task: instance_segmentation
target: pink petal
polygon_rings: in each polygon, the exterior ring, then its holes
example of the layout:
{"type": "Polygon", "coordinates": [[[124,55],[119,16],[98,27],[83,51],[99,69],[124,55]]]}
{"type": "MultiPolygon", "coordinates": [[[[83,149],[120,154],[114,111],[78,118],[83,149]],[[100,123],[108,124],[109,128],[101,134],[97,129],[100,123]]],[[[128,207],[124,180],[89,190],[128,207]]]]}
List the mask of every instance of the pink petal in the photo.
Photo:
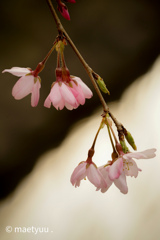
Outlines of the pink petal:
{"type": "Polygon", "coordinates": [[[72,84],[73,88],[70,88],[70,89],[75,97],[78,103],[82,105],[84,105],[85,101],[85,97],[82,90],[80,85],[77,86],[72,80],[72,84]]]}
{"type": "Polygon", "coordinates": [[[50,108],[51,106],[51,101],[49,95],[48,96],[45,101],[44,104],[45,107],[50,108]]]}
{"type": "Polygon", "coordinates": [[[54,107],[58,106],[61,104],[61,100],[63,102],[61,93],[60,92],[60,87],[58,83],[56,82],[52,88],[50,93],[49,96],[50,99],[54,107]]]}
{"type": "Polygon", "coordinates": [[[125,173],[123,172],[120,176],[119,178],[114,180],[114,184],[115,184],[118,189],[119,187],[119,189],[123,194],[127,194],[128,192],[128,187],[127,186],[125,173]]]}
{"type": "Polygon", "coordinates": [[[107,186],[104,186],[100,188],[95,189],[97,190],[101,190],[102,193],[105,193],[109,188],[112,184],[112,182],[109,177],[108,170],[106,170],[110,167],[106,167],[102,166],[98,168],[100,172],[105,180],[105,181],[107,184],[107,186]]]}
{"type": "Polygon", "coordinates": [[[124,166],[124,171],[126,176],[132,176],[130,177],[134,176],[136,178],[138,175],[139,170],[136,163],[132,158],[131,160],[127,161],[125,161],[124,166]]]}
{"type": "MultiPolygon", "coordinates": [[[[65,107],[69,110],[72,110],[76,108],[77,107],[74,107],[71,105],[67,103],[65,103],[65,107]]],[[[77,106],[78,108],[78,105],[77,106]]]]}
{"type": "Polygon", "coordinates": [[[31,101],[31,105],[32,107],[36,107],[38,105],[39,99],[39,93],[41,86],[39,79],[38,77],[35,84],[34,82],[34,84],[32,90],[31,101]]]}
{"type": "Polygon", "coordinates": [[[31,93],[34,83],[34,77],[31,75],[27,76],[24,76],[19,79],[14,86],[12,90],[12,94],[14,98],[18,100],[23,98],[29,94],[31,93]]]}
{"type": "Polygon", "coordinates": [[[117,160],[110,166],[108,172],[109,170],[109,176],[110,180],[114,181],[112,180],[116,179],[120,177],[119,176],[122,174],[123,168],[123,160],[124,159],[120,158],[117,160]]]}
{"type": "Polygon", "coordinates": [[[61,87],[60,85],[60,90],[63,100],[64,98],[65,103],[67,103],[72,106],[76,108],[77,106],[77,102],[73,94],[72,93],[64,83],[62,83],[61,87]]]}
{"type": "Polygon", "coordinates": [[[57,109],[62,110],[64,108],[65,104],[64,99],[61,99],[61,100],[58,105],[55,106],[56,109],[59,110],[57,109]]]}
{"type": "Polygon", "coordinates": [[[85,162],[83,162],[79,164],[74,170],[71,176],[71,179],[70,180],[73,186],[75,185],[75,187],[79,186],[80,185],[80,181],[86,177],[86,167],[87,163],[85,162]]]}
{"type": "Polygon", "coordinates": [[[2,73],[8,72],[14,75],[19,77],[24,76],[27,74],[31,73],[31,71],[27,68],[13,67],[10,69],[5,69],[2,73]]]}
{"type": "Polygon", "coordinates": [[[100,176],[98,169],[93,165],[95,164],[90,164],[90,165],[87,169],[87,177],[92,184],[99,188],[100,186],[101,188],[101,174],[100,176]]]}
{"type": "Polygon", "coordinates": [[[150,149],[140,152],[138,152],[128,153],[124,155],[123,156],[124,159],[129,159],[133,158],[140,159],[147,159],[152,158],[156,156],[155,151],[156,153],[156,149],[150,149]]]}
{"type": "Polygon", "coordinates": [[[87,85],[78,77],[72,77],[73,79],[74,80],[81,86],[83,93],[85,97],[85,98],[90,99],[93,95],[92,91],[91,91],[87,85]]]}
{"type": "Polygon", "coordinates": [[[53,89],[50,94],[50,98],[52,101],[53,106],[58,110],[62,110],[64,108],[65,104],[65,102],[62,95],[60,91],[60,86],[57,81],[53,87],[53,89]]]}

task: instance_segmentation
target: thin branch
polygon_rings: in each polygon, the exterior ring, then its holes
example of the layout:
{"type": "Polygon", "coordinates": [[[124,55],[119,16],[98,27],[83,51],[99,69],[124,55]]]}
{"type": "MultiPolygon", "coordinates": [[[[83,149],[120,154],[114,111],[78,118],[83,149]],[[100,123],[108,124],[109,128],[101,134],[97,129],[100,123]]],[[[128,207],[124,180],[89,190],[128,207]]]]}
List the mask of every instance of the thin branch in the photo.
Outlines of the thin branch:
{"type": "Polygon", "coordinates": [[[67,41],[70,45],[76,54],[86,70],[97,93],[102,104],[104,111],[107,112],[109,111],[109,108],[104,99],[97,85],[93,76],[94,72],[89,66],[84,59],[78,50],[73,42],[64,28],[58,17],[54,8],[52,4],[51,0],[47,0],[47,2],[48,4],[55,21],[57,28],[58,31],[60,35],[64,35],[67,41]]]}
{"type": "Polygon", "coordinates": [[[123,127],[121,123],[120,124],[111,112],[110,112],[109,108],[102,95],[100,91],[94,78],[95,73],[91,68],[86,62],[78,50],[73,42],[64,28],[59,18],[58,17],[54,8],[51,0],[46,0],[48,4],[54,19],[56,24],[57,28],[58,31],[61,36],[63,35],[66,39],[78,57],[80,61],[83,65],[86,70],[87,73],[90,78],[93,85],[95,89],[103,107],[104,113],[104,114],[108,113],[112,119],[116,126],[119,133],[120,133],[123,131],[123,127]]]}

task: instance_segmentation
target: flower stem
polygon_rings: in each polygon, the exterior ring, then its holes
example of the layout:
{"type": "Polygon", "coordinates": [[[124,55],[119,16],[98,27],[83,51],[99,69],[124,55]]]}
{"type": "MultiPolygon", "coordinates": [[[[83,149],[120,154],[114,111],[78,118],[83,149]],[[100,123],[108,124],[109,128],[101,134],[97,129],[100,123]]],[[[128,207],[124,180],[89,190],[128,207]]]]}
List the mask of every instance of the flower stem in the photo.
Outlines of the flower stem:
{"type": "Polygon", "coordinates": [[[91,149],[94,149],[97,138],[101,129],[102,129],[104,122],[104,118],[103,118],[97,132],[92,145],[91,149]]]}
{"type": "Polygon", "coordinates": [[[42,64],[44,65],[53,51],[56,45],[55,42],[52,47],[44,59],[43,58],[42,64]]]}

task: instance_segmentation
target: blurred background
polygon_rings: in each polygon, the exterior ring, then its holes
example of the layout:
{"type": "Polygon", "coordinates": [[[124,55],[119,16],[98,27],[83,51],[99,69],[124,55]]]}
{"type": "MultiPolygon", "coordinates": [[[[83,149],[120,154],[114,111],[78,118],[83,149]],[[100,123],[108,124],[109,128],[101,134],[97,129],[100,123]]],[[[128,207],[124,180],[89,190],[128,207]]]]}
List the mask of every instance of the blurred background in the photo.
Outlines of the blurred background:
{"type": "MultiPolygon", "coordinates": [[[[103,78],[111,94],[110,96],[104,96],[107,102],[118,100],[126,88],[138,77],[145,73],[153,63],[159,54],[160,48],[160,33],[159,29],[160,23],[160,2],[155,0],[103,0],[81,1],[77,0],[75,4],[67,4],[71,18],[70,22],[64,19],[58,14],[65,28],[84,58],[93,69],[96,72],[103,78]]],[[[50,86],[55,79],[56,53],[54,52],[48,61],[45,68],[41,74],[42,84],[40,102],[36,108],[30,107],[30,96],[27,97],[20,101],[14,100],[11,94],[12,88],[18,78],[6,73],[1,75],[0,88],[1,88],[0,103],[0,109],[1,113],[0,122],[0,198],[5,199],[16,187],[23,178],[31,172],[40,155],[49,150],[59,146],[68,133],[72,125],[83,118],[91,115],[100,104],[95,92],[86,73],[81,64],[70,47],[68,45],[65,50],[65,56],[67,65],[72,75],[78,76],[92,89],[94,96],[91,100],[87,100],[85,106],[80,106],[77,110],[71,111],[66,110],[58,111],[52,107],[50,110],[43,107],[44,101],[50,90],[50,86]]],[[[9,0],[0,2],[1,43],[0,46],[1,56],[0,71],[14,66],[35,68],[40,61],[45,57],[57,35],[55,24],[46,1],[33,0],[9,0]]],[[[57,3],[53,1],[55,8],[57,3]]]]}
{"type": "MultiPolygon", "coordinates": [[[[95,188],[87,181],[82,181],[82,186],[76,189],[71,185],[69,179],[72,172],[79,162],[86,159],[86,155],[99,125],[101,112],[101,105],[86,73],[69,45],[65,49],[66,62],[71,74],[80,77],[92,90],[95,96],[77,109],[72,111],[65,110],[59,111],[53,108],[49,109],[43,107],[44,101],[50,90],[50,86],[55,79],[56,55],[54,51],[40,75],[42,82],[40,102],[36,108],[32,108],[30,104],[30,95],[18,102],[11,95],[12,87],[19,78],[7,73],[1,75],[0,87],[1,91],[0,100],[0,205],[0,238],[4,240],[26,240],[30,239],[39,240],[45,239],[68,240],[93,239],[108,240],[159,240],[160,232],[159,227],[160,209],[159,205],[160,197],[159,160],[160,154],[158,149],[156,159],[138,161],[138,165],[142,170],[137,179],[127,178],[129,190],[128,195],[123,195],[114,186],[105,194],[95,192],[95,188]],[[32,227],[49,228],[49,233],[9,233],[5,230],[5,226],[20,227],[32,227]]],[[[116,117],[131,131],[135,138],[139,152],[148,148],[159,148],[160,136],[159,124],[160,120],[160,97],[159,93],[160,85],[160,61],[158,57],[160,50],[160,13],[160,0],[103,0],[81,1],[77,0],[75,4],[67,4],[71,18],[70,22],[64,19],[58,14],[65,28],[86,61],[104,80],[111,94],[104,96],[116,117]]],[[[35,68],[48,52],[57,35],[55,24],[46,1],[32,0],[9,0],[0,2],[1,42],[0,46],[1,54],[0,71],[14,66],[35,68]]],[[[104,130],[98,139],[94,161],[99,166],[109,159],[112,150],[104,130]]],[[[56,8],[56,1],[52,2],[56,8]]]]}
{"type": "MultiPolygon", "coordinates": [[[[160,48],[160,33],[159,29],[160,23],[160,2],[155,0],[146,0],[142,1],[132,0],[109,0],[91,1],[77,0],[76,4],[67,4],[71,17],[71,21],[64,20],[58,12],[62,23],[75,43],[84,58],[88,63],[105,81],[107,86],[111,93],[111,96],[104,96],[107,102],[119,99],[125,88],[140,75],[146,72],[158,55],[160,48]]],[[[20,101],[15,101],[11,95],[11,91],[13,86],[18,79],[10,74],[1,74],[0,89],[1,87],[0,104],[1,117],[0,120],[0,131],[1,135],[0,142],[0,198],[3,199],[14,189],[22,178],[32,170],[35,163],[40,155],[47,150],[58,146],[65,137],[69,130],[72,124],[86,116],[90,115],[100,103],[86,73],[81,64],[70,47],[69,45],[65,50],[65,54],[66,62],[71,74],[80,77],[92,89],[94,96],[91,100],[87,100],[85,105],[71,112],[64,109],[63,111],[57,111],[53,108],[47,109],[43,107],[44,101],[50,90],[50,86],[55,79],[56,53],[54,52],[48,61],[45,68],[41,74],[42,84],[40,101],[38,107],[34,108],[30,107],[30,95],[20,101]]],[[[57,34],[54,21],[51,14],[46,1],[32,0],[9,0],[0,2],[1,44],[0,43],[1,56],[0,71],[14,66],[35,68],[48,52],[57,34]]],[[[57,3],[53,1],[55,8],[57,3]]]]}

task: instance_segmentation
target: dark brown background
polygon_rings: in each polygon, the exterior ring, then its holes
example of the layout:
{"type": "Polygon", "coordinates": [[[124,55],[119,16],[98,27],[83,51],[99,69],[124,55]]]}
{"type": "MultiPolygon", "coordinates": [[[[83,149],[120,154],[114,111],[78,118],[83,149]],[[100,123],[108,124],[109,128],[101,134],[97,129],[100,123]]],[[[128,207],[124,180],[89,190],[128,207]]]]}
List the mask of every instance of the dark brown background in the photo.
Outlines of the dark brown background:
{"type": "MultiPolygon", "coordinates": [[[[71,18],[70,22],[64,19],[59,15],[62,22],[71,37],[87,62],[95,71],[103,77],[112,96],[105,96],[106,101],[110,101],[118,99],[126,87],[136,78],[148,70],[148,69],[159,54],[160,46],[160,34],[159,30],[160,22],[160,2],[153,0],[95,0],[89,1],[81,0],[77,0],[76,4],[67,4],[71,18]]],[[[59,145],[66,135],[72,124],[93,112],[96,107],[100,106],[100,103],[85,71],[69,45],[65,50],[66,61],[71,74],[81,77],[92,90],[95,96],[90,100],[87,100],[86,104],[73,111],[64,110],[59,112],[53,108],[47,109],[43,107],[44,101],[50,90],[50,85],[55,79],[54,72],[56,64],[56,54],[54,53],[50,58],[44,70],[40,75],[42,79],[41,97],[38,107],[34,108],[30,107],[30,96],[27,97],[20,101],[15,101],[11,95],[11,90],[18,78],[6,73],[1,75],[0,87],[1,91],[0,100],[0,199],[6,197],[16,186],[23,177],[31,171],[39,156],[44,152],[59,145]]],[[[35,68],[38,62],[42,60],[51,47],[57,33],[53,19],[45,0],[8,0],[0,2],[1,45],[0,43],[1,61],[0,70],[14,66],[35,68]]],[[[53,5],[56,6],[55,0],[53,5]]]]}

